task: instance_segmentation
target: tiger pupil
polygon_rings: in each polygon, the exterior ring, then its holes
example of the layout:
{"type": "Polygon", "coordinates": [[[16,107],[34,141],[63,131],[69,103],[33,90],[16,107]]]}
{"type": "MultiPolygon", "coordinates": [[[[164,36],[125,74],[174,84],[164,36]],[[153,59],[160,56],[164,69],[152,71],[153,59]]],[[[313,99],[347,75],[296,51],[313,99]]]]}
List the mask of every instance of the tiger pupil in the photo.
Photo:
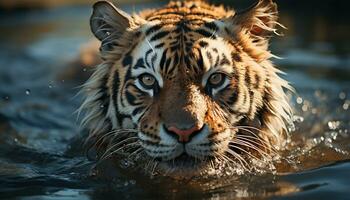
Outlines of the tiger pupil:
{"type": "Polygon", "coordinates": [[[223,79],[223,75],[218,73],[217,74],[213,74],[210,78],[210,84],[215,86],[219,85],[222,81],[223,79]]]}
{"type": "Polygon", "coordinates": [[[143,76],[141,80],[145,85],[149,86],[153,86],[155,82],[155,79],[153,77],[146,75],[144,76],[143,76]]]}

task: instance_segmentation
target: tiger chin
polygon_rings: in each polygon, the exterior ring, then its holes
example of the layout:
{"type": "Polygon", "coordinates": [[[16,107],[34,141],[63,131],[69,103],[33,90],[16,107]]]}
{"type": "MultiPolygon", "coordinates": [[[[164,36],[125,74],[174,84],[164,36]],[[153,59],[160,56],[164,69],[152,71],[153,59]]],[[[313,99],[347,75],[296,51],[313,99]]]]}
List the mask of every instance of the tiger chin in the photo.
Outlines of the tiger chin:
{"type": "Polygon", "coordinates": [[[146,173],[168,175],[196,175],[205,173],[210,169],[238,168],[250,171],[262,163],[271,163],[273,159],[286,144],[289,135],[287,126],[291,123],[292,113],[285,91],[293,89],[287,82],[279,76],[281,72],[269,61],[273,56],[268,49],[270,35],[276,34],[276,26],[281,26],[277,21],[277,5],[271,0],[260,0],[254,5],[242,12],[238,12],[198,0],[172,1],[163,8],[144,11],[138,14],[129,15],[108,1],[101,1],[94,4],[90,24],[92,33],[100,42],[100,55],[102,62],[94,68],[94,72],[82,88],[85,98],[80,109],[86,114],[81,123],[90,131],[86,143],[89,149],[93,149],[99,162],[110,158],[131,160],[146,173]]]}

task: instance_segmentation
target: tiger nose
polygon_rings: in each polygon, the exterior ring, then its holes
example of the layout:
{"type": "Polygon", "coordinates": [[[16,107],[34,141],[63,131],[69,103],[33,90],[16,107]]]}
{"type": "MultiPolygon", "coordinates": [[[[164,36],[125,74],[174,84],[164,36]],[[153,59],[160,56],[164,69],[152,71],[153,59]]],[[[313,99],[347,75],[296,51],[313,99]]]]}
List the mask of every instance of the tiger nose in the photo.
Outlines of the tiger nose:
{"type": "Polygon", "coordinates": [[[201,125],[197,124],[188,129],[181,129],[175,126],[169,126],[167,129],[170,134],[173,134],[177,136],[179,142],[185,143],[189,141],[194,135],[199,134],[203,127],[203,125],[201,125]]]}

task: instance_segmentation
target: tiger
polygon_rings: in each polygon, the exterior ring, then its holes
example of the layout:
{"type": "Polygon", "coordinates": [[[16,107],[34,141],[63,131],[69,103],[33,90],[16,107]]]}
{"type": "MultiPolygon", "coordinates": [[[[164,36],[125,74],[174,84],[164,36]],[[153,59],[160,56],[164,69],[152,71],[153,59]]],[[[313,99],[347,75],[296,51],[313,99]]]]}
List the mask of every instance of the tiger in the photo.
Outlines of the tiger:
{"type": "Polygon", "coordinates": [[[288,127],[292,122],[292,112],[287,93],[293,89],[289,82],[280,76],[284,73],[275,67],[270,58],[278,57],[271,53],[268,47],[271,36],[278,34],[277,27],[284,27],[278,21],[277,4],[271,0],[259,0],[247,9],[238,12],[220,5],[213,5],[203,0],[170,1],[162,8],[146,10],[131,15],[116,7],[112,2],[100,1],[94,4],[90,22],[90,29],[99,42],[99,54],[102,62],[96,66],[93,73],[83,86],[84,100],[79,110],[85,113],[81,124],[90,131],[85,140],[89,150],[93,149],[99,162],[112,157],[133,159],[145,173],[156,170],[161,174],[183,174],[196,175],[219,166],[231,166],[251,171],[257,163],[253,161],[271,162],[287,144],[290,133],[288,127]]]}

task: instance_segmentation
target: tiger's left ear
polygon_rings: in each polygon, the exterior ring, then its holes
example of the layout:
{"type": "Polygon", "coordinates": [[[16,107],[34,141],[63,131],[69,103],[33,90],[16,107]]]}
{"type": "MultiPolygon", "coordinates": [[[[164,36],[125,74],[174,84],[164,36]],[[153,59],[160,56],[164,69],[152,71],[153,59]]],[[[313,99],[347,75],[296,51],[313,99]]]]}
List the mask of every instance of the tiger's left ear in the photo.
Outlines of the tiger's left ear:
{"type": "Polygon", "coordinates": [[[254,5],[243,11],[235,13],[232,17],[225,19],[225,22],[230,24],[235,31],[244,31],[245,33],[249,33],[253,35],[258,37],[263,38],[267,36],[271,33],[276,31],[275,26],[280,23],[277,22],[278,16],[277,5],[271,0],[258,0],[254,5]]]}
{"type": "Polygon", "coordinates": [[[90,27],[92,32],[97,39],[101,41],[101,47],[100,49],[102,53],[109,50],[113,47],[114,43],[121,39],[125,33],[136,27],[140,21],[138,17],[137,20],[125,12],[117,8],[113,3],[106,1],[100,1],[95,3],[93,7],[93,12],[90,19],[90,27]]]}

